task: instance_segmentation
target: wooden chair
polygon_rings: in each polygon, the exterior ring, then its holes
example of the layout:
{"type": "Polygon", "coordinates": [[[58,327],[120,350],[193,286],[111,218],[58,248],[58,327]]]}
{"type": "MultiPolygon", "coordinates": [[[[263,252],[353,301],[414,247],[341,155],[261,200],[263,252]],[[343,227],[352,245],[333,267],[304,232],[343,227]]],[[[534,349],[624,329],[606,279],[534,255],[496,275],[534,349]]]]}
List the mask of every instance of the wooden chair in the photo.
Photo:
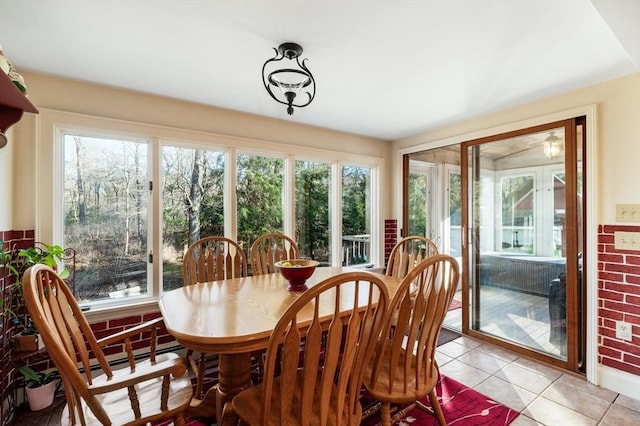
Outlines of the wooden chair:
{"type": "Polygon", "coordinates": [[[331,277],[305,291],[288,307],[276,325],[267,347],[264,379],[262,383],[241,392],[225,407],[224,424],[232,424],[237,415],[243,424],[258,425],[360,425],[362,410],[359,400],[364,371],[379,336],[383,318],[388,306],[388,292],[381,279],[367,272],[350,272],[331,277]],[[275,377],[279,368],[280,375],[275,377]]]}
{"type": "MultiPolygon", "coordinates": [[[[404,278],[414,267],[427,258],[439,253],[436,244],[431,240],[423,236],[415,235],[404,238],[395,245],[391,251],[385,274],[389,276],[393,276],[400,279],[404,278]]],[[[395,317],[391,322],[395,325],[395,317]]]]}
{"type": "Polygon", "coordinates": [[[96,338],[67,284],[48,266],[38,264],[28,269],[24,274],[23,287],[26,306],[53,362],[61,376],[67,402],[59,424],[68,425],[80,424],[127,425],[142,425],[164,419],[172,419],[176,425],[185,425],[183,413],[188,406],[192,396],[192,388],[184,359],[173,353],[156,354],[156,343],[157,331],[163,328],[163,320],[159,318],[100,339],[96,338]],[[103,348],[117,343],[125,349],[128,365],[115,371],[107,362],[103,348]],[[142,335],[144,339],[150,336],[150,354],[148,359],[140,361],[134,359],[132,341],[142,335]],[[90,351],[103,373],[95,377],[90,364],[90,351]]]}
{"type": "Polygon", "coordinates": [[[201,239],[190,245],[185,254],[183,260],[183,273],[184,285],[189,285],[201,282],[207,282],[248,276],[248,265],[245,253],[240,245],[233,240],[225,237],[217,236],[209,236],[201,239]]]}
{"type": "Polygon", "coordinates": [[[396,277],[400,279],[404,278],[417,264],[429,257],[438,254],[438,249],[435,243],[431,240],[422,236],[414,235],[405,237],[394,246],[391,252],[386,269],[386,275],[396,277]]]}
{"type": "Polygon", "coordinates": [[[249,255],[252,268],[252,274],[255,275],[267,274],[276,272],[273,264],[279,261],[296,258],[300,258],[300,251],[296,242],[291,238],[281,233],[268,233],[260,236],[255,240],[250,249],[249,255]]]}
{"type": "MultiPolygon", "coordinates": [[[[248,276],[248,263],[244,251],[238,243],[231,239],[219,236],[210,236],[200,239],[188,247],[183,259],[183,278],[185,286],[201,282],[207,282],[248,276]]],[[[189,349],[187,353],[187,359],[196,376],[196,386],[195,395],[196,399],[202,399],[207,353],[200,352],[196,360],[193,355],[193,350],[189,349]]]]}
{"type": "MultiPolygon", "coordinates": [[[[400,404],[417,401],[428,394],[435,415],[440,425],[446,425],[445,420],[434,389],[439,377],[439,373],[435,356],[438,336],[449,306],[457,288],[459,277],[458,264],[452,256],[437,254],[423,261],[411,270],[402,281],[390,305],[382,331],[382,337],[376,349],[372,361],[365,374],[364,384],[372,397],[382,402],[381,413],[382,425],[387,426],[391,424],[390,411],[390,403],[400,404]],[[413,285],[417,287],[417,291],[412,290],[413,285]]],[[[418,402],[418,407],[427,408],[418,402]]]]}

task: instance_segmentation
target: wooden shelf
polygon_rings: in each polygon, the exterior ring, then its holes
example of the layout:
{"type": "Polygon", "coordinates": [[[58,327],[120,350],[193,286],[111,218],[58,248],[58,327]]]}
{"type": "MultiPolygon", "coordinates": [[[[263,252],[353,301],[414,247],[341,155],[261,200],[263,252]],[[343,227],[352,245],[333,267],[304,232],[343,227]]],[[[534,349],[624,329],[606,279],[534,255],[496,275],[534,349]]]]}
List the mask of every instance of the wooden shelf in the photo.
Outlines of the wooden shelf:
{"type": "Polygon", "coordinates": [[[5,73],[0,71],[0,131],[4,133],[11,126],[16,123],[21,119],[24,112],[38,113],[38,111],[32,103],[22,93],[5,73]]]}

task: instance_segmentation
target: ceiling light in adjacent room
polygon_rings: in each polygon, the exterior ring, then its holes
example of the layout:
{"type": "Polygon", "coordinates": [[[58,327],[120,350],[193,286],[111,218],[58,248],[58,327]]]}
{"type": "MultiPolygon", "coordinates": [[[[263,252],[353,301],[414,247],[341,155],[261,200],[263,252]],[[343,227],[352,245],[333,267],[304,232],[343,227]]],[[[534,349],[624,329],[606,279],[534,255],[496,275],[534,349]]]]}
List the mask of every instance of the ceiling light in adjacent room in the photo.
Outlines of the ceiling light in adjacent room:
{"type": "Polygon", "coordinates": [[[559,155],[563,152],[563,140],[556,136],[554,131],[551,131],[549,135],[545,140],[543,144],[544,155],[545,154],[547,158],[551,159],[559,155]]]}

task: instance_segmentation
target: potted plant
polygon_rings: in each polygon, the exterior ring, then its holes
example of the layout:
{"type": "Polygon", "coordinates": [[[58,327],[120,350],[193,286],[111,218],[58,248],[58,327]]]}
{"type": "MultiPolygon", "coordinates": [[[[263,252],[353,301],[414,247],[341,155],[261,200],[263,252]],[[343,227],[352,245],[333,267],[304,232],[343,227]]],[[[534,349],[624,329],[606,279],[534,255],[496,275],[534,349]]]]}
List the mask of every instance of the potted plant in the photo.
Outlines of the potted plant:
{"type": "Polygon", "coordinates": [[[22,366],[17,368],[27,381],[25,389],[26,397],[31,411],[37,411],[46,408],[52,404],[59,383],[57,370],[53,370],[45,373],[41,372],[37,372],[28,366],[22,366]]]}
{"type": "MultiPolygon", "coordinates": [[[[63,260],[64,250],[61,246],[41,243],[25,249],[19,249],[15,255],[15,250],[5,249],[2,241],[0,241],[0,265],[7,271],[9,276],[14,276],[14,281],[8,301],[3,299],[3,314],[9,319],[14,330],[12,340],[14,351],[21,352],[35,351],[42,348],[37,332],[24,308],[21,278],[26,269],[36,264],[44,264],[56,270],[58,263],[63,260]]],[[[59,274],[63,279],[70,274],[66,268],[59,274]]]]}

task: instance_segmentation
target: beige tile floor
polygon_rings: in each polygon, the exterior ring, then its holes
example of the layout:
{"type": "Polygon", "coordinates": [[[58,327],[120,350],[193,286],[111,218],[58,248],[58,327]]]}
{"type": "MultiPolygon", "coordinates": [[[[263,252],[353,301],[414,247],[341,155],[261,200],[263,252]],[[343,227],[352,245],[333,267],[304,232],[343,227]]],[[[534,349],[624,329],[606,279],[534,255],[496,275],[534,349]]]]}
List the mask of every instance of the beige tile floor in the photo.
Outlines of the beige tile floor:
{"type": "MultiPolygon", "coordinates": [[[[526,358],[504,349],[463,336],[439,347],[437,356],[441,372],[522,413],[510,425],[515,426],[544,425],[549,426],[580,426],[584,425],[613,426],[640,425],[640,400],[636,400],[588,383],[584,380],[526,358]]],[[[54,407],[35,413],[21,407],[12,421],[11,425],[58,426],[60,414],[65,402],[58,398],[54,407]]]]}
{"type": "Polygon", "coordinates": [[[586,425],[613,426],[640,425],[640,401],[591,384],[585,380],[529,359],[504,349],[464,336],[438,347],[438,357],[440,372],[522,413],[510,425],[515,426],[542,425],[549,426],[579,426],[586,425]]]}

